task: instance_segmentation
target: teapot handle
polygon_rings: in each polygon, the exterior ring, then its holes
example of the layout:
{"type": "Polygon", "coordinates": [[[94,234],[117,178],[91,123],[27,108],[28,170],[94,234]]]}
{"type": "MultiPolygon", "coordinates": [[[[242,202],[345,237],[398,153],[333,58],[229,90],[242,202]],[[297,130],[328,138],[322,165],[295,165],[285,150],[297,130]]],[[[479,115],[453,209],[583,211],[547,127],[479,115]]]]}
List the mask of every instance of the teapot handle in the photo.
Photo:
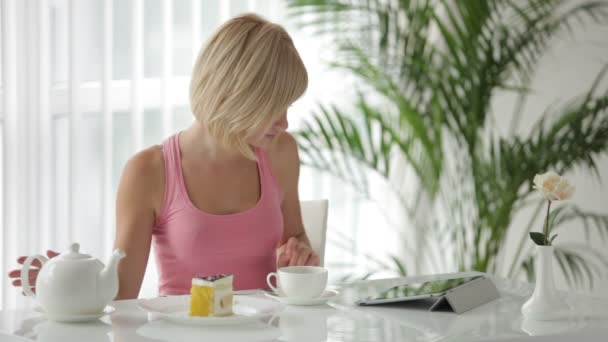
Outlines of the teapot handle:
{"type": "Polygon", "coordinates": [[[37,259],[41,262],[42,265],[47,262],[47,258],[41,255],[34,255],[26,258],[23,264],[21,271],[20,278],[22,286],[23,291],[27,297],[28,296],[35,297],[35,293],[31,290],[31,286],[29,282],[29,272],[32,262],[37,259]]]}

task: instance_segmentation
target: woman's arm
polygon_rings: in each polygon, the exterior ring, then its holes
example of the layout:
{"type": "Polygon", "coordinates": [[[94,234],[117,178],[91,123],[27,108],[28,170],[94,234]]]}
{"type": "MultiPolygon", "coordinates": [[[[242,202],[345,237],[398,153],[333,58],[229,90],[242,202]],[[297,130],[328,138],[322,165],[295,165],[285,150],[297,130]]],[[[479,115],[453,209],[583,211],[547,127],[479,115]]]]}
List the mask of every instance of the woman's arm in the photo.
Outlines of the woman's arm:
{"type": "Polygon", "coordinates": [[[284,222],[284,232],[281,244],[278,250],[278,266],[309,265],[319,265],[320,261],[319,257],[312,249],[308,238],[305,231],[301,215],[300,204],[298,189],[300,166],[297,144],[294,138],[289,133],[285,132],[278,139],[276,146],[274,148],[274,164],[278,180],[284,194],[282,205],[282,210],[284,222]]]}
{"type": "Polygon", "coordinates": [[[157,147],[152,147],[137,154],[127,162],[122,175],[117,195],[116,208],[116,226],[115,247],[124,250],[127,256],[121,260],[118,267],[119,281],[119,291],[116,299],[128,299],[137,298],[145,272],[150,250],[152,231],[155,221],[156,214],[162,203],[164,188],[164,170],[161,150],[157,147]]]}

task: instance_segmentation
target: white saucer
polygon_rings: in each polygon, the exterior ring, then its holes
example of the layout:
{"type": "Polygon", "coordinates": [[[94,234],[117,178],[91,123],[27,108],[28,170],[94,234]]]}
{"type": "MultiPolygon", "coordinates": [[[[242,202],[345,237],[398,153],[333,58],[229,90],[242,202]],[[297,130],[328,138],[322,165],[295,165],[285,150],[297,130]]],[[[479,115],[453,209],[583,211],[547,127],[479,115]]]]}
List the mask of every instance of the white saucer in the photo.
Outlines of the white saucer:
{"type": "Polygon", "coordinates": [[[328,301],[338,296],[338,292],[333,290],[326,290],[320,297],[309,299],[311,298],[304,298],[288,297],[284,295],[275,293],[268,292],[264,292],[265,295],[287,305],[292,305],[307,306],[324,304],[328,301]]]}
{"type": "Polygon", "coordinates": [[[41,307],[34,308],[35,311],[43,314],[50,320],[60,322],[84,322],[94,320],[99,318],[105,315],[110,314],[115,311],[115,308],[111,306],[106,306],[102,312],[95,314],[72,315],[60,314],[49,314],[44,311],[41,307]]]}

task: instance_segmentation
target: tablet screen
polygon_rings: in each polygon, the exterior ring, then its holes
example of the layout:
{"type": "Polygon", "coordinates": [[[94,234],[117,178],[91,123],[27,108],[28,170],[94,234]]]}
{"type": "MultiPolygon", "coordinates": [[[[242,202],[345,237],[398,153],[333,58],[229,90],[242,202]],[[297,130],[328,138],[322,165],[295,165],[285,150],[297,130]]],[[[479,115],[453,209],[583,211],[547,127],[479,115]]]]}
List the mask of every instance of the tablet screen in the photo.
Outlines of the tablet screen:
{"type": "Polygon", "coordinates": [[[424,295],[441,294],[449,290],[479,277],[481,276],[475,276],[473,277],[459,278],[440,280],[436,280],[418,283],[412,283],[393,287],[374,298],[368,299],[373,301],[397,298],[411,297],[424,295]]]}

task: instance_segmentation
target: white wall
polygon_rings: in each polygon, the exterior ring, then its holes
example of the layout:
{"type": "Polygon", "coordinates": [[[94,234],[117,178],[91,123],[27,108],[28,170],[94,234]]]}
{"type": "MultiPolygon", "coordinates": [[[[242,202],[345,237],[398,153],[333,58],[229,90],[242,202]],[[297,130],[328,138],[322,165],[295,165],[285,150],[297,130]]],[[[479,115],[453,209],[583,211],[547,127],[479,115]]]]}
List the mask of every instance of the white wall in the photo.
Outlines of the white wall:
{"type": "MultiPolygon", "coordinates": [[[[518,132],[526,135],[530,128],[548,106],[561,105],[578,94],[587,90],[604,65],[608,64],[608,28],[591,25],[584,29],[580,26],[575,26],[572,37],[555,41],[546,55],[541,59],[532,84],[534,93],[529,99],[518,132]]],[[[578,169],[566,175],[577,188],[572,200],[576,205],[585,210],[608,214],[608,157],[605,155],[598,159],[599,172],[602,178],[602,183],[598,182],[591,173],[578,169]]],[[[508,130],[515,97],[511,95],[500,94],[494,102],[496,124],[506,135],[508,130]]],[[[525,213],[515,218],[508,236],[508,243],[505,258],[510,261],[525,226],[530,218],[529,213],[525,213]]],[[[575,241],[585,243],[581,225],[573,224],[560,230],[560,236],[556,239],[556,244],[575,241]]],[[[597,284],[592,292],[597,295],[608,296],[608,270],[604,269],[603,279],[597,284]]],[[[602,252],[604,257],[608,258],[608,244],[600,239],[595,233],[590,240],[590,245],[602,252]]],[[[566,287],[565,279],[557,277],[557,285],[562,288],[566,287]]],[[[541,229],[542,213],[533,229],[541,229]]],[[[605,90],[608,85],[607,78],[600,89],[605,90]]],[[[532,242],[528,239],[526,247],[532,250],[532,242]]]]}

